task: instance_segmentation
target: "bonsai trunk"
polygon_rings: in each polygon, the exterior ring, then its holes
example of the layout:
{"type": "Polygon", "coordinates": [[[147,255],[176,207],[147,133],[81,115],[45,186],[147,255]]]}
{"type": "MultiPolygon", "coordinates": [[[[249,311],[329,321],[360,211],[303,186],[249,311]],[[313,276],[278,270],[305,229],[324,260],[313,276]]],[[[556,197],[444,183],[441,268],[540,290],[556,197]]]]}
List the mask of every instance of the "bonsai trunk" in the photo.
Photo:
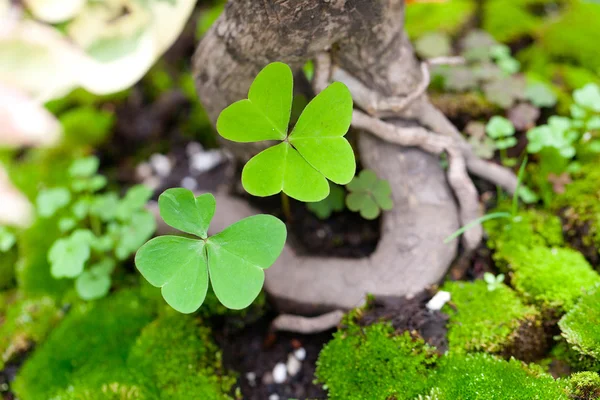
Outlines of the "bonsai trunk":
{"type": "MultiPolygon", "coordinates": [[[[223,109],[233,102],[246,97],[249,86],[259,71],[270,62],[282,61],[299,70],[306,62],[327,52],[333,64],[324,71],[329,76],[337,68],[372,93],[383,98],[409,98],[416,93],[413,100],[384,125],[399,129],[427,127],[435,131],[431,137],[455,141],[471,170],[484,176],[493,175],[495,180],[511,190],[514,185],[513,175],[494,166],[489,168],[473,157],[457,131],[430,103],[419,87],[426,78],[403,29],[404,0],[230,0],[224,12],[199,45],[193,61],[198,93],[213,123],[223,109]]],[[[383,216],[382,238],[375,252],[367,259],[351,259],[300,257],[288,246],[276,264],[267,271],[266,289],[282,310],[307,313],[339,308],[351,308],[363,302],[366,293],[379,295],[406,295],[418,292],[442,279],[457,252],[457,242],[443,244],[444,238],[458,229],[467,214],[477,217],[477,197],[470,181],[461,187],[466,188],[459,194],[450,172],[447,177],[436,156],[415,147],[403,147],[392,143],[404,143],[396,138],[386,141],[362,131],[359,136],[361,163],[391,183],[395,208],[383,216]],[[463,213],[454,196],[471,204],[469,213],[463,213]]],[[[217,194],[217,214],[212,227],[217,230],[239,219],[255,213],[245,203],[222,194],[217,194]]],[[[225,141],[221,143],[243,161],[256,153],[259,148],[225,141]]],[[[349,85],[357,103],[361,106],[361,93],[349,85]]],[[[369,119],[363,119],[359,127],[371,130],[369,119]]],[[[322,77],[320,69],[316,77],[322,77]]]]}

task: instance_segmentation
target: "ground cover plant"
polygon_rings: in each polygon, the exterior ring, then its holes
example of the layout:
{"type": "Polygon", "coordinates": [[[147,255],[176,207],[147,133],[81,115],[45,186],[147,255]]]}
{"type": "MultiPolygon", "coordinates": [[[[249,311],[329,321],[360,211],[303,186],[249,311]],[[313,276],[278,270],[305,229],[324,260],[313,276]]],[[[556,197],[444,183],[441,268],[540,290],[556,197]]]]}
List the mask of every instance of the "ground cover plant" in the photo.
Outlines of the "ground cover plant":
{"type": "Polygon", "coordinates": [[[247,0],[150,1],[116,0],[105,4],[30,0],[18,3],[0,0],[0,392],[2,398],[27,400],[132,399],[298,400],[303,399],[600,399],[600,341],[598,334],[600,283],[600,65],[598,55],[600,2],[588,0],[384,0],[259,2],[247,0]]]}

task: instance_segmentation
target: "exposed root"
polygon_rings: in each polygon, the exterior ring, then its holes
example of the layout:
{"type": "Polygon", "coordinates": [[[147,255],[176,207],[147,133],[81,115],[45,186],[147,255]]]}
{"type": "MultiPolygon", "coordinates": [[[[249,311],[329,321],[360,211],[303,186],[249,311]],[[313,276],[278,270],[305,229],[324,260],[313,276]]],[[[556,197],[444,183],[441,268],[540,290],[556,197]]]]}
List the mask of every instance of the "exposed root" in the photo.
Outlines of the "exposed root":
{"type": "Polygon", "coordinates": [[[341,310],[336,310],[314,317],[305,317],[287,314],[281,314],[272,321],[271,329],[277,331],[284,331],[305,334],[314,334],[323,332],[334,328],[338,326],[344,316],[344,312],[341,310]]]}

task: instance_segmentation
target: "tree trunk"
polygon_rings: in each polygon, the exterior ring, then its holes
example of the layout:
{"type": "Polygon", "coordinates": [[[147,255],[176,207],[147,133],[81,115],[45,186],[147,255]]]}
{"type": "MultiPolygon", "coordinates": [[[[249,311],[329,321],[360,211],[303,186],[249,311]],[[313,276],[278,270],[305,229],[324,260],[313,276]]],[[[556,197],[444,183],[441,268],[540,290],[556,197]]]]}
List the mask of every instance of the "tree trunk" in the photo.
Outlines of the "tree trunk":
{"type": "MultiPolygon", "coordinates": [[[[223,15],[218,19],[199,45],[194,58],[194,66],[198,93],[213,123],[224,108],[233,102],[247,97],[248,88],[258,72],[271,61],[282,61],[297,69],[323,51],[329,51],[335,64],[381,95],[402,97],[412,93],[422,80],[420,65],[403,30],[404,0],[230,0],[223,15]]],[[[441,280],[456,253],[456,243],[444,244],[443,239],[460,227],[457,206],[437,158],[416,149],[404,148],[384,142],[366,133],[360,133],[359,144],[362,164],[391,183],[395,208],[383,216],[382,238],[375,252],[368,259],[351,259],[300,257],[288,246],[274,266],[267,271],[266,288],[282,310],[297,312],[315,312],[335,308],[349,308],[360,304],[367,293],[379,295],[405,295],[418,292],[441,280]]],[[[255,212],[238,200],[217,195],[217,214],[212,229],[222,229],[225,225],[255,212]]],[[[226,142],[226,146],[242,159],[257,151],[256,147],[226,142]]],[[[416,120],[421,110],[429,107],[427,98],[423,96],[411,107],[416,120]]],[[[408,121],[393,121],[400,125],[408,121]]]]}

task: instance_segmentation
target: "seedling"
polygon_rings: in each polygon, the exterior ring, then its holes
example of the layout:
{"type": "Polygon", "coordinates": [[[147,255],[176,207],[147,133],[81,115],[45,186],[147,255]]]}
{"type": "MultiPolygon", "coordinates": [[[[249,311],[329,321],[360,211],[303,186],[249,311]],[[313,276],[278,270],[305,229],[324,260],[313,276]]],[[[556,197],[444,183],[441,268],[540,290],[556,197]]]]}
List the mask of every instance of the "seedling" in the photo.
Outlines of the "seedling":
{"type": "Polygon", "coordinates": [[[506,154],[506,150],[517,145],[517,139],[514,137],[515,133],[515,129],[512,123],[506,118],[499,116],[493,116],[486,126],[486,133],[494,142],[495,147],[500,150],[501,158],[504,164],[514,164],[513,160],[509,160],[506,154]]]}
{"type": "Polygon", "coordinates": [[[42,218],[53,218],[64,236],[55,241],[49,250],[47,257],[50,264],[51,275],[55,278],[76,279],[75,288],[81,299],[90,300],[100,298],[107,294],[111,285],[111,275],[118,262],[128,258],[155,232],[156,224],[153,215],[143,208],[152,194],[151,190],[143,186],[133,186],[122,200],[114,192],[96,193],[106,185],[106,178],[97,174],[99,163],[96,157],[88,157],[74,161],[69,170],[71,181],[69,187],[52,188],[41,190],[36,201],[38,213],[42,218]]]}
{"type": "Polygon", "coordinates": [[[392,191],[389,182],[378,178],[374,171],[368,170],[363,170],[358,176],[353,179],[351,183],[346,186],[350,193],[349,193],[346,199],[346,204],[351,211],[360,212],[361,216],[368,220],[376,219],[380,214],[382,210],[391,210],[393,207],[393,202],[391,197],[392,191]]]}
{"type": "Polygon", "coordinates": [[[488,272],[484,273],[484,280],[487,284],[488,291],[494,291],[500,287],[504,281],[505,277],[503,274],[498,274],[500,275],[495,276],[491,273],[488,272]]]}
{"type": "Polygon", "coordinates": [[[169,226],[196,237],[192,238],[177,236],[160,236],[149,241],[138,250],[135,259],[136,266],[149,283],[156,287],[160,287],[164,299],[173,308],[182,313],[191,313],[197,310],[204,301],[210,280],[214,292],[221,303],[229,309],[242,309],[250,305],[261,291],[264,281],[264,270],[270,267],[279,256],[284,246],[287,234],[285,225],[278,219],[269,215],[257,215],[242,220],[230,226],[220,233],[209,237],[208,229],[216,208],[214,195],[206,194],[196,197],[187,189],[177,188],[165,191],[159,198],[160,215],[169,226]]]}
{"type": "Polygon", "coordinates": [[[324,220],[330,217],[333,212],[340,212],[344,210],[345,206],[345,199],[346,195],[344,190],[339,186],[332,184],[330,188],[330,194],[323,200],[319,202],[307,203],[307,208],[316,215],[319,219],[324,220]]]}
{"type": "Polygon", "coordinates": [[[242,173],[242,183],[246,191],[254,196],[263,197],[274,195],[282,191],[291,197],[304,202],[316,202],[325,199],[330,191],[327,179],[341,185],[349,183],[355,174],[356,166],[353,149],[344,137],[351,124],[353,108],[352,97],[347,87],[341,83],[334,83],[314,98],[303,111],[290,135],[288,133],[293,97],[293,77],[291,69],[284,63],[271,63],[260,72],[251,86],[247,99],[236,102],[225,109],[218,118],[217,129],[220,135],[229,140],[244,143],[266,141],[282,142],[263,151],[250,160],[245,166],[242,173]]]}

